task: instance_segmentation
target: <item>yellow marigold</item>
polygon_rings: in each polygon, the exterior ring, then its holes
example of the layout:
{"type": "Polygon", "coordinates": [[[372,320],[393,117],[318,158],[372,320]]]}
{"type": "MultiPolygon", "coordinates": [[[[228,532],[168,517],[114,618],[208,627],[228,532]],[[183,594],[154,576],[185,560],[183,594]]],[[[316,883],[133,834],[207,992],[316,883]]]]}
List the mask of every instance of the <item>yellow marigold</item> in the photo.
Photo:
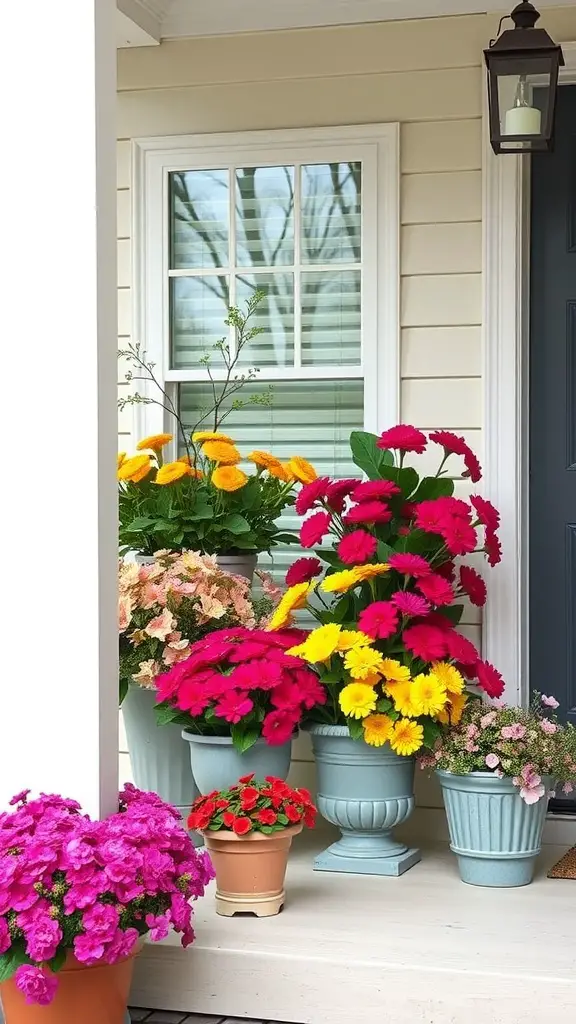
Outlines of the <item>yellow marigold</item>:
{"type": "Polygon", "coordinates": [[[262,469],[270,471],[274,468],[278,473],[278,470],[282,471],[283,467],[281,461],[269,453],[258,450],[253,450],[246,458],[262,469]]]}
{"type": "Polygon", "coordinates": [[[386,563],[373,563],[355,567],[355,572],[357,573],[358,579],[362,582],[370,579],[378,575],[384,574],[390,570],[390,566],[386,563]]]}
{"type": "Polygon", "coordinates": [[[384,745],[390,739],[394,723],[392,719],[386,715],[382,714],[371,714],[363,720],[364,740],[370,745],[377,747],[384,745]]]}
{"type": "Polygon", "coordinates": [[[393,681],[400,682],[410,680],[410,669],[406,666],[402,665],[397,659],[387,658],[383,658],[382,673],[386,681],[393,681]]]}
{"type": "Polygon", "coordinates": [[[431,667],[431,670],[434,674],[445,687],[449,694],[460,694],[464,691],[465,685],[464,679],[460,672],[452,665],[446,662],[434,662],[431,667]]]}
{"type": "Polygon", "coordinates": [[[221,441],[230,444],[234,444],[233,439],[224,433],[209,431],[197,431],[192,436],[192,441],[198,443],[202,443],[206,441],[221,441]]]}
{"type": "Polygon", "coordinates": [[[308,484],[314,481],[318,475],[314,467],[305,459],[298,456],[293,456],[288,462],[287,467],[297,481],[303,484],[308,484]]]}
{"type": "Polygon", "coordinates": [[[466,693],[458,694],[454,694],[448,693],[449,700],[443,710],[435,716],[442,724],[449,725],[458,725],[462,717],[463,711],[468,701],[468,697],[466,693]]]}
{"type": "Polygon", "coordinates": [[[175,461],[164,465],[158,470],[155,482],[160,485],[167,485],[180,479],[185,476],[190,476],[190,467],[180,461],[175,461]]]}
{"type": "Polygon", "coordinates": [[[117,456],[117,469],[120,469],[126,458],[126,452],[119,452],[117,456]]]}
{"type": "Polygon", "coordinates": [[[405,718],[401,718],[394,724],[390,738],[390,744],[393,750],[398,754],[404,756],[410,756],[420,749],[423,744],[424,738],[423,728],[420,724],[405,718]]]}
{"type": "Polygon", "coordinates": [[[144,479],[150,472],[152,465],[149,455],[137,455],[125,460],[118,470],[117,475],[119,480],[138,482],[144,479]]]}
{"type": "Polygon", "coordinates": [[[202,471],[195,467],[192,460],[190,456],[186,455],[180,457],[177,461],[185,464],[189,469],[189,475],[190,475],[198,479],[202,479],[203,475],[202,471]]]}
{"type": "Polygon", "coordinates": [[[141,440],[136,446],[138,451],[140,451],[148,449],[156,451],[160,451],[164,446],[173,440],[173,434],[162,433],[161,434],[151,435],[141,440]]]}
{"type": "Polygon", "coordinates": [[[243,487],[248,481],[248,476],[236,466],[230,465],[226,465],[215,468],[212,474],[211,480],[214,486],[220,490],[229,492],[233,492],[243,487]]]}
{"type": "Polygon", "coordinates": [[[274,631],[282,629],[292,621],[292,612],[298,609],[305,607],[309,594],[314,590],[314,583],[300,583],[290,587],[283,596],[278,604],[270,621],[266,627],[268,631],[274,631]]]}
{"type": "Polygon", "coordinates": [[[347,717],[361,719],[366,717],[375,710],[377,697],[374,688],[362,682],[357,682],[349,684],[342,689],[339,695],[339,701],[342,712],[347,717]]]}
{"type": "Polygon", "coordinates": [[[341,632],[341,627],[335,623],[329,623],[313,630],[308,636],[305,641],[301,646],[301,651],[300,656],[310,663],[325,662],[338,649],[338,645],[341,632]]]}
{"type": "Polygon", "coordinates": [[[294,477],[285,463],[279,462],[277,466],[269,466],[268,469],[270,475],[279,479],[283,482],[288,483],[294,482],[294,477]]]}
{"type": "Polygon", "coordinates": [[[343,593],[358,585],[361,581],[356,568],[339,571],[325,577],[320,586],[322,590],[328,593],[343,593]]]}
{"type": "Polygon", "coordinates": [[[341,630],[339,637],[337,648],[338,652],[344,652],[356,647],[366,646],[374,642],[372,638],[360,631],[354,630],[341,630]]]}
{"type": "Polygon", "coordinates": [[[410,680],[399,682],[387,683],[384,689],[386,693],[393,701],[395,710],[405,717],[410,718],[418,717],[421,713],[419,705],[414,704],[412,693],[412,685],[410,680]]]}
{"type": "Polygon", "coordinates": [[[380,652],[369,646],[351,648],[346,654],[344,664],[346,669],[354,679],[363,679],[375,673],[381,673],[382,659],[380,652]]]}
{"type": "Polygon", "coordinates": [[[210,440],[205,442],[202,446],[202,453],[210,460],[225,465],[235,465],[241,461],[241,455],[235,445],[227,442],[210,440]]]}
{"type": "Polygon", "coordinates": [[[420,710],[420,714],[435,716],[443,710],[447,702],[448,697],[446,688],[434,674],[431,672],[427,674],[419,674],[413,679],[412,688],[412,699],[414,703],[420,710]]]}

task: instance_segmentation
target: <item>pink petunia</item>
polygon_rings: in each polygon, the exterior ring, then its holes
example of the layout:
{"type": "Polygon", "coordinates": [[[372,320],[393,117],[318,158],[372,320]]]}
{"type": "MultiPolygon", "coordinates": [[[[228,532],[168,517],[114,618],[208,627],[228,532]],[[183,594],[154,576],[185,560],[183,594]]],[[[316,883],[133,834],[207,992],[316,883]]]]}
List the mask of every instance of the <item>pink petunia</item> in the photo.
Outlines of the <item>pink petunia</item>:
{"type": "Polygon", "coordinates": [[[365,502],[359,504],[350,509],[343,518],[344,522],[348,524],[365,524],[384,523],[389,522],[392,518],[392,512],[385,503],[376,500],[365,502]]]}
{"type": "Polygon", "coordinates": [[[557,732],[558,726],[553,722],[547,719],[542,719],[540,722],[540,726],[543,732],[548,735],[552,735],[557,732]]]}
{"type": "Polygon", "coordinates": [[[476,510],[479,522],[493,532],[499,528],[500,524],[500,514],[490,501],[478,495],[470,495],[470,501],[476,510]]]}
{"type": "Polygon", "coordinates": [[[246,715],[252,710],[254,706],[253,702],[246,692],[238,691],[233,690],[227,694],[223,695],[215,706],[214,711],[215,717],[224,718],[228,723],[236,724],[246,715]]]}
{"type": "Polygon", "coordinates": [[[351,499],[355,502],[361,502],[376,499],[388,499],[401,492],[399,487],[391,480],[376,480],[363,482],[357,485],[351,493],[351,499]]]}
{"type": "Polygon", "coordinates": [[[303,548],[310,548],[320,543],[328,532],[331,524],[332,518],[330,514],[325,512],[319,511],[313,515],[303,523],[300,532],[300,541],[303,548]]]}
{"type": "Polygon", "coordinates": [[[25,964],[18,967],[14,976],[16,986],[23,995],[27,1004],[37,1004],[41,1006],[46,1006],[52,1002],[58,986],[58,978],[50,971],[33,966],[25,964]]]}
{"type": "Polygon", "coordinates": [[[302,516],[315,507],[318,502],[321,498],[325,497],[326,491],[331,482],[328,477],[319,477],[310,483],[303,486],[298,495],[295,502],[295,509],[297,514],[302,516]]]}
{"type": "Polygon", "coordinates": [[[388,562],[391,568],[403,575],[413,576],[415,578],[421,578],[430,575],[432,569],[429,562],[423,557],[417,554],[405,553],[397,553],[389,557],[388,562]]]}
{"type": "Polygon", "coordinates": [[[472,604],[478,607],[482,607],[486,603],[487,593],[486,585],[481,575],[474,569],[467,565],[461,565],[459,571],[461,588],[469,598],[472,604]]]}
{"type": "Polygon", "coordinates": [[[398,611],[395,605],[390,601],[376,601],[360,612],[358,626],[360,631],[375,639],[386,639],[395,633],[398,625],[398,611]]]}
{"type": "Polygon", "coordinates": [[[416,586],[427,600],[433,605],[440,606],[451,604],[454,598],[454,592],[450,583],[439,574],[434,573],[417,581],[416,586]]]}
{"type": "Polygon", "coordinates": [[[342,562],[349,565],[353,565],[365,563],[375,554],[378,542],[376,537],[361,529],[345,534],[338,544],[337,549],[338,555],[342,562]]]}
{"type": "Polygon", "coordinates": [[[399,424],[383,432],[377,442],[378,448],[385,450],[392,449],[396,449],[403,452],[413,452],[421,454],[426,450],[427,444],[427,440],[423,432],[411,425],[399,424]]]}
{"type": "Polygon", "coordinates": [[[404,630],[402,636],[404,644],[415,656],[426,662],[438,660],[446,656],[448,652],[448,646],[447,641],[450,634],[437,627],[426,624],[420,624],[411,626],[404,630]]]}
{"type": "Polygon", "coordinates": [[[312,557],[304,557],[296,560],[290,567],[287,572],[285,581],[287,586],[290,587],[300,583],[308,582],[322,573],[322,565],[319,559],[312,557]]]}
{"type": "Polygon", "coordinates": [[[253,660],[239,665],[228,678],[235,689],[250,691],[256,689],[269,690],[278,685],[282,680],[282,672],[281,665],[267,658],[253,660]]]}
{"type": "Polygon", "coordinates": [[[547,696],[543,694],[541,697],[541,701],[544,706],[553,709],[557,709],[559,706],[559,702],[552,696],[547,696]]]}
{"type": "Polygon", "coordinates": [[[408,591],[398,591],[392,595],[392,601],[402,615],[415,618],[426,616],[430,610],[430,604],[421,596],[408,591]]]}

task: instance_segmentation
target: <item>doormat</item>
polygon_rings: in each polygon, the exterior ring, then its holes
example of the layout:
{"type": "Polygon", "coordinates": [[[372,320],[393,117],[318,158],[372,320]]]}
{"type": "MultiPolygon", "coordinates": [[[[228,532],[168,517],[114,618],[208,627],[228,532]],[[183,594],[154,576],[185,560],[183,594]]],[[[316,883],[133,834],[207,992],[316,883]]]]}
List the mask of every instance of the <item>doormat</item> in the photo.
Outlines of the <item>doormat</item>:
{"type": "Polygon", "coordinates": [[[548,878],[572,879],[576,879],[576,847],[573,847],[554,865],[548,873],[548,878]]]}

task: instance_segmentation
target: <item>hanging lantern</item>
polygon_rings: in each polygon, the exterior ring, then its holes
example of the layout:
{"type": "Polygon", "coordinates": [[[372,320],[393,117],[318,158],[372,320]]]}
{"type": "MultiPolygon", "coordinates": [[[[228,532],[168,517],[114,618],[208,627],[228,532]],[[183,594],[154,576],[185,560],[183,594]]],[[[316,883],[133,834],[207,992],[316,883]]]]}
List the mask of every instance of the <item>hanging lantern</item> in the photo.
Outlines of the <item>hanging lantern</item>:
{"type": "Polygon", "coordinates": [[[561,47],[554,43],[546,31],[535,27],[540,15],[531,2],[520,2],[510,15],[515,27],[501,33],[484,52],[487,67],[490,139],[494,153],[547,151],[552,149],[559,68],[565,64],[561,47]]]}

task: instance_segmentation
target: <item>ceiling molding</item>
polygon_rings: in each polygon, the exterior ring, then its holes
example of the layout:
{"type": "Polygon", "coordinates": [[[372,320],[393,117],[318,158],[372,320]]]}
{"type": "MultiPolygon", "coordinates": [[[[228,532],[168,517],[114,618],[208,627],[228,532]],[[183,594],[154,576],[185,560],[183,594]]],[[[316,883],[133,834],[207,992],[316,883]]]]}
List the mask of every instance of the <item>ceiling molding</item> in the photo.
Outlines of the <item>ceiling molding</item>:
{"type": "Polygon", "coordinates": [[[162,36],[162,20],[167,10],[167,4],[160,0],[117,0],[116,30],[117,34],[117,47],[158,45],[162,36]]]}

